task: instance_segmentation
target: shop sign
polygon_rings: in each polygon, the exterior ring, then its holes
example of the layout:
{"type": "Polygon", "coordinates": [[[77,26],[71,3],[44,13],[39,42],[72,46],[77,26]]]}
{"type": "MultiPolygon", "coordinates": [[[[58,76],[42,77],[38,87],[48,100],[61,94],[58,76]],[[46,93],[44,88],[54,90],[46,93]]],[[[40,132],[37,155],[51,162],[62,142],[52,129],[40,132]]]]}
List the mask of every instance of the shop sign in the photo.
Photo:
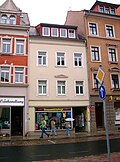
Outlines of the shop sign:
{"type": "Polygon", "coordinates": [[[120,101],[120,97],[116,97],[116,100],[119,101],[120,101]]]}
{"type": "Polygon", "coordinates": [[[36,111],[71,111],[71,108],[36,108],[36,111]]]}
{"type": "Polygon", "coordinates": [[[21,98],[13,97],[0,97],[0,106],[24,106],[24,98],[20,97],[21,98]]]}

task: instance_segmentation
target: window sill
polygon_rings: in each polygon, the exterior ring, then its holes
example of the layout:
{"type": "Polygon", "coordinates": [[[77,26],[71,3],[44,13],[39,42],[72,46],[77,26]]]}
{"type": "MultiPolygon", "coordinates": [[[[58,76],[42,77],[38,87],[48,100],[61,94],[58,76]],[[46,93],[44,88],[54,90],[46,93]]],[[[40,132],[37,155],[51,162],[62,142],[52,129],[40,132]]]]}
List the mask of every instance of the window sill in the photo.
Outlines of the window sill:
{"type": "Polygon", "coordinates": [[[4,56],[12,55],[12,53],[8,53],[0,52],[0,55],[6,55],[4,56]]]}
{"type": "Polygon", "coordinates": [[[118,64],[117,60],[116,62],[112,61],[111,61],[107,62],[110,64],[118,64]]]}
{"type": "Polygon", "coordinates": [[[98,88],[92,88],[92,90],[97,91],[98,91],[98,88]]]}
{"type": "Polygon", "coordinates": [[[62,65],[64,66],[56,65],[55,68],[67,68],[67,66],[66,66],[62,65]]]}
{"type": "Polygon", "coordinates": [[[112,91],[120,91],[120,88],[111,88],[112,91]]]}

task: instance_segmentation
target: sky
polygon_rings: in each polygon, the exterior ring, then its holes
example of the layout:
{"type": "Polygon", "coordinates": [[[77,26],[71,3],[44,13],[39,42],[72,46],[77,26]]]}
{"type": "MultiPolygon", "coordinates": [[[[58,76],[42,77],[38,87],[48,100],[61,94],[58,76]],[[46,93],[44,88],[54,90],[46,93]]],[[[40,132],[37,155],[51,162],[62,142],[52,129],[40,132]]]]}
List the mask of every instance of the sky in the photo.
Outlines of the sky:
{"type": "MultiPolygon", "coordinates": [[[[24,12],[28,13],[28,14],[30,21],[31,26],[35,26],[41,23],[45,23],[56,24],[64,25],[66,19],[67,13],[67,11],[71,10],[74,11],[78,11],[86,9],[89,10],[93,5],[96,1],[97,0],[13,0],[13,1],[16,5],[18,7],[24,12]]],[[[98,0],[101,1],[116,4],[120,4],[120,0],[98,0]]],[[[0,0],[0,5],[2,5],[5,1],[6,0],[0,0]]]]}

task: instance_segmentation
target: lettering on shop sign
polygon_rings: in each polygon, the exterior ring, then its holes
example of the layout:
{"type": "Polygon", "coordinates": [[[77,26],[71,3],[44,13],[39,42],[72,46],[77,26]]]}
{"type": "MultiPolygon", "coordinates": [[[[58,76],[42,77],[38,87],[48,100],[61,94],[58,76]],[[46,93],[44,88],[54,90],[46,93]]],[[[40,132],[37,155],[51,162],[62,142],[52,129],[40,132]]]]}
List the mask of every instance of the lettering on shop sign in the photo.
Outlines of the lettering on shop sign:
{"type": "Polygon", "coordinates": [[[0,97],[0,105],[14,106],[24,106],[24,98],[4,98],[0,97]]]}
{"type": "Polygon", "coordinates": [[[71,108],[42,108],[38,107],[40,108],[36,108],[36,111],[71,111],[71,108]]]}
{"type": "Polygon", "coordinates": [[[44,108],[44,111],[63,111],[63,108],[44,108]]]}

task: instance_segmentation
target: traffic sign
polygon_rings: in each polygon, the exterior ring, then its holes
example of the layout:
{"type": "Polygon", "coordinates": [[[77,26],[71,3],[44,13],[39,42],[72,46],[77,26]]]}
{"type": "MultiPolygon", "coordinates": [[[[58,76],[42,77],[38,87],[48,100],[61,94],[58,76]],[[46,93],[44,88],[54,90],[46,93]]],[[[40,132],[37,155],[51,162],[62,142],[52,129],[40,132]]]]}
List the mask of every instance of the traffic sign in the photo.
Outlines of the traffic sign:
{"type": "Polygon", "coordinates": [[[105,74],[101,66],[100,66],[97,73],[96,78],[101,85],[103,82],[103,81],[105,74]]]}
{"type": "Polygon", "coordinates": [[[105,87],[102,85],[101,85],[98,90],[100,99],[104,100],[106,96],[106,94],[105,87]]]}

